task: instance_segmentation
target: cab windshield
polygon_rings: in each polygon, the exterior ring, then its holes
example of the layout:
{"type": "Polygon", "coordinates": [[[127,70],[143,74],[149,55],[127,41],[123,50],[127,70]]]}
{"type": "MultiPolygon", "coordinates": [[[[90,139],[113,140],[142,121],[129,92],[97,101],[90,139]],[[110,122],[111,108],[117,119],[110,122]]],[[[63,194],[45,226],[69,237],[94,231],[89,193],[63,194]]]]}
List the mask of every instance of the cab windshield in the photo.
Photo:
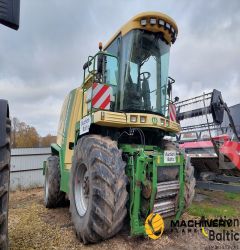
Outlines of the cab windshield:
{"type": "Polygon", "coordinates": [[[122,47],[120,71],[120,110],[132,112],[137,111],[160,113],[165,116],[167,103],[167,85],[169,61],[169,52],[170,46],[163,41],[160,33],[152,33],[142,30],[133,30],[122,38],[122,47]]]}

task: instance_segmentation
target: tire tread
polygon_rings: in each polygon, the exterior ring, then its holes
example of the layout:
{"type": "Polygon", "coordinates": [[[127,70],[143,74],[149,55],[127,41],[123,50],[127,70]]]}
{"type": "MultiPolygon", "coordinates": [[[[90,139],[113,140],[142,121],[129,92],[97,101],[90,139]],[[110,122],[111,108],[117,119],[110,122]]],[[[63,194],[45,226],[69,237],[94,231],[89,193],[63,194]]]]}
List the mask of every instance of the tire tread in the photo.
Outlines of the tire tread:
{"type": "Polygon", "coordinates": [[[98,242],[109,238],[115,235],[122,227],[124,219],[127,213],[126,206],[128,195],[126,188],[127,179],[125,173],[125,164],[122,159],[122,152],[118,148],[116,142],[111,140],[109,137],[103,137],[99,135],[87,135],[81,138],[80,138],[75,148],[73,160],[73,164],[71,173],[70,202],[70,209],[73,222],[79,238],[83,240],[84,244],[98,242]],[[87,226],[84,228],[78,223],[76,218],[77,214],[74,200],[74,196],[72,188],[74,177],[73,178],[74,169],[77,168],[82,160],[88,162],[91,170],[93,196],[90,210],[90,215],[87,219],[87,226]],[[123,200],[119,200],[120,197],[123,200]]]}
{"type": "Polygon", "coordinates": [[[6,119],[6,125],[5,123],[6,128],[5,141],[4,145],[0,148],[0,249],[3,250],[8,249],[8,208],[9,194],[10,172],[10,151],[11,141],[10,143],[11,137],[11,121],[7,116],[6,119]]]}
{"type": "Polygon", "coordinates": [[[45,189],[44,196],[45,206],[48,208],[54,208],[58,207],[64,202],[65,198],[65,193],[60,190],[60,184],[61,178],[59,164],[59,157],[54,155],[47,158],[47,169],[45,175],[45,184],[44,191],[45,189]],[[49,181],[48,188],[48,198],[46,195],[46,189],[45,191],[46,186],[46,182],[47,174],[48,174],[49,181]]]}

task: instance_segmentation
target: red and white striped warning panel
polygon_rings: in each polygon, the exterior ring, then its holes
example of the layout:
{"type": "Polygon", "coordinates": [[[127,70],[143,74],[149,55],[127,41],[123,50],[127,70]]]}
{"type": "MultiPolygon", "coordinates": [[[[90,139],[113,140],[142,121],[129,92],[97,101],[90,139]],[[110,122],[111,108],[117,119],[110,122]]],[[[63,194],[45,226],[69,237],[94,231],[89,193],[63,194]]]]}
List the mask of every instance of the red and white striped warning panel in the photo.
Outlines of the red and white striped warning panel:
{"type": "Polygon", "coordinates": [[[92,108],[95,108],[109,110],[110,108],[111,95],[112,89],[110,86],[103,84],[97,83],[93,83],[92,94],[92,108]]]}
{"type": "Polygon", "coordinates": [[[176,122],[176,108],[175,104],[171,103],[169,103],[169,112],[170,120],[176,122]]]}

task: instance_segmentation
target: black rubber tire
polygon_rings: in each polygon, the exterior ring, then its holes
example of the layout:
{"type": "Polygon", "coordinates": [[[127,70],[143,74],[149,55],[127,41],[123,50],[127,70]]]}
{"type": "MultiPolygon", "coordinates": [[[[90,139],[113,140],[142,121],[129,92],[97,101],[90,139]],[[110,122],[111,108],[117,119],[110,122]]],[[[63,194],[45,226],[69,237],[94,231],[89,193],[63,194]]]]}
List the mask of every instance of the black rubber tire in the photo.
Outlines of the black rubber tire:
{"type": "MultiPolygon", "coordinates": [[[[185,169],[185,176],[184,189],[184,193],[185,209],[189,207],[191,204],[193,200],[195,194],[195,190],[196,180],[194,174],[194,168],[191,163],[191,159],[188,157],[186,158],[185,169]]],[[[175,150],[179,152],[180,152],[180,150],[178,144],[175,143],[170,141],[164,141],[164,146],[165,150],[175,150]]]]}
{"type": "Polygon", "coordinates": [[[57,156],[49,156],[47,160],[46,168],[45,172],[44,193],[44,202],[46,207],[49,208],[53,208],[61,206],[64,202],[65,198],[65,193],[60,190],[60,183],[61,177],[59,163],[59,157],[57,156]]]}
{"type": "Polygon", "coordinates": [[[103,137],[98,135],[87,135],[79,139],[79,140],[75,147],[71,172],[70,183],[70,210],[73,223],[75,227],[77,237],[85,244],[98,242],[109,238],[115,235],[122,228],[125,217],[127,213],[126,205],[128,197],[128,194],[126,190],[127,179],[125,173],[125,164],[122,158],[121,150],[118,149],[116,142],[107,137],[103,137]],[[87,169],[89,178],[89,195],[87,208],[85,214],[81,216],[78,212],[76,207],[74,186],[76,171],[79,167],[83,166],[87,169]]]}
{"type": "Polygon", "coordinates": [[[8,208],[9,194],[10,172],[10,148],[11,126],[11,122],[9,118],[6,118],[4,122],[6,121],[5,128],[6,126],[6,134],[4,135],[0,135],[1,136],[5,136],[5,141],[4,145],[0,147],[0,249],[3,250],[8,249],[8,208]]]}
{"type": "Polygon", "coordinates": [[[189,207],[191,204],[193,200],[195,194],[195,190],[196,180],[194,174],[194,168],[191,164],[191,159],[188,157],[187,157],[185,165],[185,182],[184,195],[185,205],[185,209],[189,207]]]}

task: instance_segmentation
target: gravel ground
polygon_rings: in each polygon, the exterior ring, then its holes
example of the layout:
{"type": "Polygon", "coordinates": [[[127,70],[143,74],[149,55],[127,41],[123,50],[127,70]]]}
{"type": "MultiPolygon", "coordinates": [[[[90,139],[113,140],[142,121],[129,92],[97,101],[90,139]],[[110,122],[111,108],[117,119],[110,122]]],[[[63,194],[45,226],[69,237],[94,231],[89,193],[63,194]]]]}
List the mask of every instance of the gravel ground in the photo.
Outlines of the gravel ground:
{"type": "MultiPolygon", "coordinates": [[[[157,240],[152,240],[142,237],[133,238],[128,236],[128,230],[123,230],[116,236],[109,240],[93,245],[84,245],[76,239],[74,230],[68,209],[68,207],[55,209],[45,209],[43,202],[43,189],[33,189],[26,191],[17,191],[10,194],[9,227],[9,237],[10,249],[89,249],[107,249],[111,248],[112,250],[137,249],[171,249],[169,250],[178,249],[240,249],[240,245],[220,244],[215,242],[211,242],[200,233],[186,234],[171,232],[165,232],[163,236],[157,240]]],[[[184,217],[186,219],[193,218],[185,212],[184,217]]]]}

